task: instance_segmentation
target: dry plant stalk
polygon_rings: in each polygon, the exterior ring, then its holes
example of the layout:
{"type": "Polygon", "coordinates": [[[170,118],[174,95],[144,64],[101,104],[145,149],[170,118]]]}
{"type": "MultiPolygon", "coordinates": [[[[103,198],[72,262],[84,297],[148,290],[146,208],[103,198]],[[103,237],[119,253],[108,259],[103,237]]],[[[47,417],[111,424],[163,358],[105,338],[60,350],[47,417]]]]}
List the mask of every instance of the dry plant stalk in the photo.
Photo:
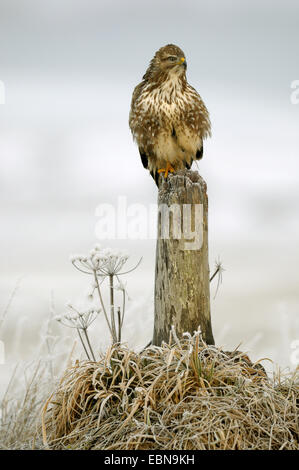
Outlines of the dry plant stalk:
{"type": "Polygon", "coordinates": [[[67,305],[67,312],[62,315],[57,315],[55,319],[65,326],[76,329],[81,343],[88,360],[96,361],[95,355],[89,338],[88,331],[89,326],[93,323],[98,315],[103,312],[111,337],[113,344],[120,343],[125,312],[126,302],[126,290],[123,283],[120,281],[120,277],[133,271],[138,267],[142,259],[132,268],[126,271],[122,270],[128,259],[128,255],[124,253],[114,251],[110,249],[102,249],[98,244],[86,255],[71,255],[71,261],[74,267],[82,273],[93,276],[93,281],[92,290],[88,297],[93,299],[95,291],[97,293],[100,308],[93,307],[83,311],[79,310],[69,303],[67,305]],[[109,305],[110,315],[110,320],[107,313],[107,309],[103,300],[102,285],[107,278],[109,282],[110,303],[109,305]],[[115,290],[122,291],[122,308],[115,305],[115,290]],[[115,278],[119,283],[115,286],[115,278]]]}
{"type": "Polygon", "coordinates": [[[170,342],[159,347],[151,346],[139,354],[119,345],[113,345],[98,362],[83,361],[66,370],[59,387],[46,405],[43,417],[44,443],[52,449],[107,449],[111,450],[160,449],[188,450],[199,449],[299,449],[299,422],[298,418],[299,392],[298,370],[291,376],[283,378],[278,377],[273,381],[268,378],[263,367],[258,363],[253,364],[246,355],[239,351],[227,352],[204,343],[198,333],[192,337],[188,335],[180,342],[172,335],[170,342]]]}

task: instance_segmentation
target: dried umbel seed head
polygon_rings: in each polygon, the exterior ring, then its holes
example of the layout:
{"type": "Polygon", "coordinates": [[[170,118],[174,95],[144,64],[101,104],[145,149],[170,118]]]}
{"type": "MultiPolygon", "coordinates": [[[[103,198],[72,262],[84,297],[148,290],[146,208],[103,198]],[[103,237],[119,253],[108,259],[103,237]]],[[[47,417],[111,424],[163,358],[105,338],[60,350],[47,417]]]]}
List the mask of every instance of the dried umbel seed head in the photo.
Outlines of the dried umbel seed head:
{"type": "Polygon", "coordinates": [[[76,309],[70,304],[67,305],[68,310],[63,314],[55,317],[55,319],[61,323],[65,326],[72,328],[81,329],[87,329],[96,318],[101,311],[100,309],[96,309],[92,308],[84,311],[80,311],[76,309]]]}
{"type": "Polygon", "coordinates": [[[109,248],[103,248],[99,245],[96,245],[90,252],[88,256],[80,255],[72,255],[70,258],[73,265],[80,271],[87,274],[95,274],[102,277],[127,274],[137,268],[140,263],[142,258],[139,261],[136,266],[125,272],[120,272],[130,257],[127,253],[109,248]]]}

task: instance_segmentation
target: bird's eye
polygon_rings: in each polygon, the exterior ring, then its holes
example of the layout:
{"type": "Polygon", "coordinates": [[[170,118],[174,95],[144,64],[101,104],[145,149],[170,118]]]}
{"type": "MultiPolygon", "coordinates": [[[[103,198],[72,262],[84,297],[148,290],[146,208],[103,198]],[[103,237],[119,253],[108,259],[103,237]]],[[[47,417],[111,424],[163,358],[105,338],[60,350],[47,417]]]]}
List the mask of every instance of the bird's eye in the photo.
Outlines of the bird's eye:
{"type": "Polygon", "coordinates": [[[174,56],[170,56],[169,55],[168,60],[173,62],[177,60],[178,59],[174,56]]]}

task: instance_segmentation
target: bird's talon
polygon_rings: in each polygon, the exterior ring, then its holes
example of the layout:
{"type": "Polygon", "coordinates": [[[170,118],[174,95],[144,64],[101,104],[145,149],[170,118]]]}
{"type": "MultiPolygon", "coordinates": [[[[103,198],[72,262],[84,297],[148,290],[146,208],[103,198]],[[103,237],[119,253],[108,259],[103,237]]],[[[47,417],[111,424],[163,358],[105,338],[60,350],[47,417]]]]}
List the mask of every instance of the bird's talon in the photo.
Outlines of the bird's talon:
{"type": "Polygon", "coordinates": [[[166,179],[168,175],[169,172],[173,173],[175,171],[173,167],[168,163],[167,162],[166,168],[160,169],[158,171],[159,175],[160,173],[164,173],[164,178],[166,179]]]}

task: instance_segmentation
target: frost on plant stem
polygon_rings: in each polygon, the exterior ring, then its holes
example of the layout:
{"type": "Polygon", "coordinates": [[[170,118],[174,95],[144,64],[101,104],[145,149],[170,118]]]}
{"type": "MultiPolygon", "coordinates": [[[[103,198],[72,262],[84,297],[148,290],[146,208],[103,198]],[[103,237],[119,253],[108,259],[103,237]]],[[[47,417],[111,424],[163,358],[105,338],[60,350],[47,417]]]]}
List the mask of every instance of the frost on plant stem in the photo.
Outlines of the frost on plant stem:
{"type": "MultiPolygon", "coordinates": [[[[135,270],[141,262],[142,257],[134,267],[125,269],[124,267],[130,257],[127,253],[109,248],[103,248],[99,245],[95,245],[88,255],[72,255],[70,259],[75,268],[81,272],[86,274],[93,275],[93,282],[86,296],[92,301],[97,292],[101,309],[104,315],[112,340],[113,344],[121,342],[121,334],[125,312],[127,291],[124,283],[120,281],[120,276],[127,274],[135,270]],[[101,289],[106,279],[108,280],[109,305],[106,309],[101,289]],[[120,291],[122,294],[121,306],[116,305],[116,291],[120,291]],[[115,285],[115,277],[117,281],[115,285]]],[[[58,320],[63,324],[76,329],[84,346],[80,329],[82,330],[89,344],[87,329],[96,317],[95,311],[91,310],[89,315],[80,313],[69,304],[70,313],[68,312],[58,320]]],[[[88,356],[86,348],[85,351],[88,356]]]]}
{"type": "Polygon", "coordinates": [[[98,310],[94,309],[90,309],[84,312],[80,312],[76,309],[68,302],[67,306],[69,310],[65,314],[56,316],[55,319],[65,326],[72,328],[79,329],[83,330],[88,328],[94,321],[101,310],[99,308],[98,310]]]}
{"type": "Polygon", "coordinates": [[[215,300],[220,284],[222,283],[223,272],[226,270],[223,267],[221,260],[218,257],[218,259],[215,263],[215,270],[214,274],[210,277],[210,282],[212,282],[214,278],[218,275],[218,280],[216,290],[214,297],[215,300]]]}
{"type": "Polygon", "coordinates": [[[70,259],[73,265],[80,271],[87,274],[94,274],[96,271],[96,275],[105,277],[113,275],[118,276],[126,274],[132,271],[138,267],[142,258],[139,261],[134,267],[126,271],[120,272],[130,256],[125,252],[114,250],[110,248],[101,248],[99,244],[94,247],[87,256],[83,255],[72,255],[70,259]]]}
{"type": "Polygon", "coordinates": [[[88,328],[93,322],[96,318],[100,312],[100,310],[92,309],[82,312],[76,309],[69,303],[67,305],[68,311],[62,315],[54,317],[56,320],[65,326],[76,329],[78,333],[79,337],[88,359],[91,360],[91,359],[95,361],[95,356],[89,339],[88,332],[88,328]]]}

